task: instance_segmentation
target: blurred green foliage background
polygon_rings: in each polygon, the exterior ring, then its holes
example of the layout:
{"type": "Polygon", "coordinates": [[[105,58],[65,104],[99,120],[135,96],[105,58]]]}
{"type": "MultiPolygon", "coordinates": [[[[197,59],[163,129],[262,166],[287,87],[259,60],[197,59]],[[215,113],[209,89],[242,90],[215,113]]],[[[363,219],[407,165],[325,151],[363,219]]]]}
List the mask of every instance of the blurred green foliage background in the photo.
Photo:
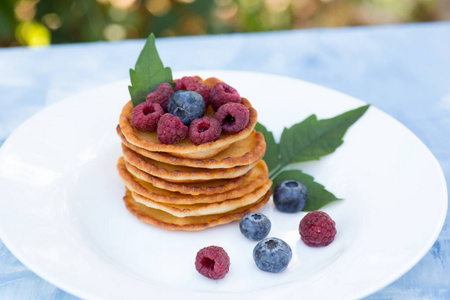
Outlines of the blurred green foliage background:
{"type": "Polygon", "coordinates": [[[281,30],[301,28],[334,27],[450,20],[450,0],[0,0],[0,47],[17,46],[41,46],[50,44],[143,38],[153,31],[158,36],[174,36],[281,30]]]}

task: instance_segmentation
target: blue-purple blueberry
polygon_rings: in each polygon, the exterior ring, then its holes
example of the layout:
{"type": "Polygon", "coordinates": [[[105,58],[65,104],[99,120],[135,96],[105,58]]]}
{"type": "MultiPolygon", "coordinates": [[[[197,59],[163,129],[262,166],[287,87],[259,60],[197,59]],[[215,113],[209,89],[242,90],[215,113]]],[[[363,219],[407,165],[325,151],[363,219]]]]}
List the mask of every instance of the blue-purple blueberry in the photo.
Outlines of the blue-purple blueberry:
{"type": "Polygon", "coordinates": [[[184,90],[180,90],[175,92],[169,101],[168,106],[168,112],[173,115],[179,118],[184,125],[189,126],[192,121],[199,118],[203,117],[205,112],[205,102],[202,96],[196,92],[184,90]]]}
{"type": "Polygon", "coordinates": [[[278,273],[286,269],[288,265],[292,258],[292,251],[289,245],[281,239],[272,237],[273,238],[267,238],[259,242],[254,248],[253,253],[253,257],[256,264],[259,269],[263,271],[274,273],[278,273]]]}
{"type": "Polygon", "coordinates": [[[277,209],[283,212],[293,213],[301,211],[305,207],[308,197],[308,192],[306,186],[301,183],[297,181],[291,180],[287,180],[279,183],[275,186],[273,197],[274,203],[277,209]]]}
{"type": "Polygon", "coordinates": [[[271,223],[269,219],[264,214],[257,212],[253,212],[255,213],[250,213],[244,216],[240,221],[240,230],[243,235],[249,239],[254,241],[258,241],[264,238],[269,234],[271,227],[271,223]]]}

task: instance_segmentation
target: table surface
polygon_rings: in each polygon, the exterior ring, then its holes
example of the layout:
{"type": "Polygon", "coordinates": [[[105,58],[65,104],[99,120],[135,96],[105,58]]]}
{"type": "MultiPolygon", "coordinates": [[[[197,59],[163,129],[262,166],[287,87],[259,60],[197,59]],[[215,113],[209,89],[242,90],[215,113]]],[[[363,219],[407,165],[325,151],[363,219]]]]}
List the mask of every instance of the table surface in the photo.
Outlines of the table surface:
{"type": "MultiPolygon", "coordinates": [[[[164,38],[157,39],[157,45],[162,61],[176,71],[202,69],[242,70],[284,75],[308,81],[338,90],[372,104],[400,121],[424,142],[440,163],[449,184],[450,170],[450,22],[333,29],[321,29],[190,37],[164,38]]],[[[47,106],[73,94],[95,88],[99,86],[128,78],[128,70],[133,67],[144,42],[143,40],[103,42],[54,46],[43,48],[18,48],[0,49],[0,146],[24,120],[47,106]]],[[[441,233],[432,248],[418,264],[395,282],[366,299],[450,299],[450,222],[448,217],[441,233]]],[[[40,278],[18,261],[0,240],[0,299],[78,299],[40,278]]]]}

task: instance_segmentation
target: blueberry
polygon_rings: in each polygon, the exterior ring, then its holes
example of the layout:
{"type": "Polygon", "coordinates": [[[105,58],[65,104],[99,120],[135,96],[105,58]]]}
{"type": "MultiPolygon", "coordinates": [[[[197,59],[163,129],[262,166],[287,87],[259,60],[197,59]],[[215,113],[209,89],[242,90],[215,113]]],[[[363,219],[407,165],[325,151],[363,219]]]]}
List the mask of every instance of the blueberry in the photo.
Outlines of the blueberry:
{"type": "Polygon", "coordinates": [[[292,251],[290,247],[287,243],[280,239],[272,237],[273,238],[267,238],[259,242],[255,247],[253,251],[253,257],[256,264],[259,269],[263,271],[274,273],[278,273],[286,269],[292,257],[292,251]]]}
{"type": "Polygon", "coordinates": [[[274,203],[277,209],[283,212],[287,212],[292,213],[301,211],[304,207],[308,198],[308,194],[306,186],[296,181],[292,180],[288,180],[279,183],[275,186],[273,197],[274,203]]]}
{"type": "Polygon", "coordinates": [[[196,119],[204,116],[205,110],[205,102],[202,96],[196,92],[184,90],[179,91],[175,92],[169,101],[168,106],[168,112],[173,115],[180,118],[181,122],[188,127],[192,121],[196,119]]]}
{"type": "Polygon", "coordinates": [[[254,241],[258,241],[266,237],[270,231],[271,227],[271,223],[269,219],[264,214],[260,213],[249,213],[243,217],[240,221],[240,230],[243,235],[249,239],[254,241]]]}

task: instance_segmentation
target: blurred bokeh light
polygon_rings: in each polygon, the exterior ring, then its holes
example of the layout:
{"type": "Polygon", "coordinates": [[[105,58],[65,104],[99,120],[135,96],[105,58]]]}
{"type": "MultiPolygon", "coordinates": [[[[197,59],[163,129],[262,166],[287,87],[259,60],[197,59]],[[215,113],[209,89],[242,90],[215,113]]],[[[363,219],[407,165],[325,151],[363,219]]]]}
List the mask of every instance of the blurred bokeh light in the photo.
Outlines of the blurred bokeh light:
{"type": "Polygon", "coordinates": [[[0,0],[0,47],[17,46],[39,46],[63,43],[122,40],[127,39],[144,38],[153,31],[158,37],[264,31],[283,30],[307,28],[355,26],[450,20],[450,0],[444,0],[0,0]]]}

